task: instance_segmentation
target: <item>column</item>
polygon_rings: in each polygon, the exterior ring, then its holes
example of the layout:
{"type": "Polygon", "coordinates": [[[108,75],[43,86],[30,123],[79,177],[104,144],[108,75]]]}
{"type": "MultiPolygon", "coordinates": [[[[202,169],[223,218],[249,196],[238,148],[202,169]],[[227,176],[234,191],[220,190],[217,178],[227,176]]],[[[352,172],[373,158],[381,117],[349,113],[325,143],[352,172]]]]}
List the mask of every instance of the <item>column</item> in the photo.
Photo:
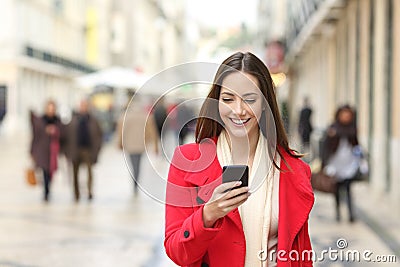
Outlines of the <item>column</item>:
{"type": "Polygon", "coordinates": [[[360,15],[358,23],[360,28],[359,61],[359,75],[360,101],[360,105],[358,109],[358,123],[359,137],[360,141],[366,150],[368,147],[368,132],[370,120],[368,111],[370,107],[369,104],[369,74],[370,68],[369,63],[370,59],[369,50],[370,39],[371,37],[369,33],[369,25],[370,1],[360,1],[360,15]]]}
{"type": "Polygon", "coordinates": [[[374,86],[374,99],[373,122],[374,124],[372,132],[372,150],[370,154],[372,166],[371,180],[372,188],[378,193],[384,193],[386,185],[386,161],[390,159],[387,158],[386,145],[387,116],[386,103],[386,88],[387,84],[386,77],[386,45],[386,20],[387,0],[377,0],[372,2],[374,6],[375,34],[374,39],[370,41],[374,42],[374,86]]]}
{"type": "Polygon", "coordinates": [[[392,191],[391,193],[394,206],[397,206],[397,212],[400,213],[400,209],[398,204],[400,203],[400,164],[399,166],[400,158],[400,105],[397,103],[400,103],[400,75],[398,75],[400,72],[400,40],[396,37],[400,36],[400,1],[396,0],[393,0],[393,69],[393,81],[392,79],[393,87],[392,85],[393,90],[392,105],[393,109],[392,118],[392,133],[391,148],[392,146],[391,155],[391,167],[392,187],[392,191]]]}

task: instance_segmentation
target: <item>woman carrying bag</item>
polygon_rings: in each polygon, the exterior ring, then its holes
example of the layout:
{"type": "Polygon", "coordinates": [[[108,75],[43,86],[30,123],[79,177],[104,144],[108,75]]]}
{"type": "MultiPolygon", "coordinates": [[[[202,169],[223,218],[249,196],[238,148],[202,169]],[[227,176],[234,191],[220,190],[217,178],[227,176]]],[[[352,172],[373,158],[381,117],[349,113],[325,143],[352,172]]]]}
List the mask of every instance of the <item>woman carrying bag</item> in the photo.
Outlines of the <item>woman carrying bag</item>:
{"type": "Polygon", "coordinates": [[[358,140],[355,110],[348,105],[343,105],[336,110],[334,123],[330,125],[327,130],[325,139],[323,144],[322,165],[323,172],[336,179],[336,189],[334,193],[336,204],[336,220],[341,221],[340,208],[340,196],[342,190],[346,195],[346,199],[349,215],[349,221],[354,222],[355,218],[353,208],[351,189],[351,185],[354,180],[359,174],[361,158],[362,157],[358,140]]]}
{"type": "Polygon", "coordinates": [[[43,173],[43,181],[44,191],[43,198],[45,202],[49,201],[50,189],[51,181],[54,174],[57,169],[57,163],[60,146],[61,122],[59,118],[56,114],[56,105],[54,101],[50,100],[46,102],[45,114],[39,117],[32,112],[31,113],[32,139],[30,152],[35,165],[41,169],[43,173]]]}

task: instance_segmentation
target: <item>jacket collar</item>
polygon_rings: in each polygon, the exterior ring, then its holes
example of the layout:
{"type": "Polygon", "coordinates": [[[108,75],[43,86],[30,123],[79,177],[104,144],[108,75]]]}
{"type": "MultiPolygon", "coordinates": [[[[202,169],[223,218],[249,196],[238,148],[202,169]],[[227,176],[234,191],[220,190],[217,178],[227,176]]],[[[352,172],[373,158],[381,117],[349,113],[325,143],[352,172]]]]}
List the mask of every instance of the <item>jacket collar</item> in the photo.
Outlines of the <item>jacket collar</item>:
{"type": "Polygon", "coordinates": [[[203,186],[207,184],[221,176],[222,170],[217,158],[216,149],[216,139],[204,139],[200,144],[196,144],[194,151],[191,151],[192,155],[191,154],[192,160],[187,162],[189,170],[183,180],[196,186],[203,186]],[[220,172],[217,171],[221,168],[220,172]]]}

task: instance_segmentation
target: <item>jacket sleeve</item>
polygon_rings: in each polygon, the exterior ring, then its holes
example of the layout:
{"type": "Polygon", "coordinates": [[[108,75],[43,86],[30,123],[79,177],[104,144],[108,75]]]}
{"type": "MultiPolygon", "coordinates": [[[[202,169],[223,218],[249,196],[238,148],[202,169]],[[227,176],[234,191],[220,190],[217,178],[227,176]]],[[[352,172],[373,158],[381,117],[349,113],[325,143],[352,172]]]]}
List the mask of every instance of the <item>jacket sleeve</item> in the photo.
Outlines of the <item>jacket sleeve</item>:
{"type": "MultiPolygon", "coordinates": [[[[312,267],[313,265],[313,259],[312,257],[313,255],[309,253],[313,253],[309,234],[309,230],[308,219],[303,226],[302,229],[304,243],[303,244],[303,251],[301,251],[301,255],[304,255],[304,260],[303,258],[304,266],[308,267],[312,267]]],[[[311,171],[309,165],[306,165],[306,170],[307,176],[310,181],[311,178],[311,171]]]]}
{"type": "Polygon", "coordinates": [[[176,154],[176,150],[171,164],[168,176],[166,212],[165,236],[164,245],[168,256],[178,265],[183,266],[194,263],[202,259],[206,253],[210,242],[219,232],[224,219],[219,220],[216,224],[214,228],[205,228],[203,224],[202,212],[204,206],[197,207],[194,205],[190,206],[188,201],[192,201],[195,189],[183,180],[188,171],[181,170],[174,164],[177,160],[176,154]],[[182,205],[179,205],[179,201],[182,201],[182,205]]]}
{"type": "Polygon", "coordinates": [[[43,122],[40,117],[36,115],[33,111],[30,111],[31,132],[32,138],[31,136],[30,153],[32,157],[32,158],[36,165],[39,165],[40,160],[43,156],[43,140],[47,135],[45,130],[45,126],[43,122]]]}
{"type": "Polygon", "coordinates": [[[92,115],[93,125],[93,129],[94,141],[93,150],[94,154],[93,155],[93,162],[97,162],[100,151],[102,146],[103,140],[103,131],[100,125],[98,120],[92,115]]]}
{"type": "Polygon", "coordinates": [[[300,255],[304,256],[303,257],[303,261],[304,265],[302,266],[311,267],[313,266],[313,262],[312,253],[313,253],[310,239],[308,227],[308,223],[307,221],[303,227],[303,235],[304,245],[303,250],[300,255]]]}

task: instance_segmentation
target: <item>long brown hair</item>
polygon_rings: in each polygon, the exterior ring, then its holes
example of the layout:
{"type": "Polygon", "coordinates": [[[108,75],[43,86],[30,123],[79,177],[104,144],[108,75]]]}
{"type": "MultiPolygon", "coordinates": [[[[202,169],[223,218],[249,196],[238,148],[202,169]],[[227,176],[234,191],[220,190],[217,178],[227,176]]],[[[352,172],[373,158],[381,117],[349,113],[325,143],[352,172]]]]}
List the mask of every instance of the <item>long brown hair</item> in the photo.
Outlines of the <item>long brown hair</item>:
{"type": "Polygon", "coordinates": [[[263,62],[253,54],[249,52],[244,53],[238,52],[224,60],[218,69],[209,93],[201,108],[197,122],[195,134],[196,144],[207,138],[217,137],[223,129],[222,121],[219,114],[218,103],[220,95],[222,83],[225,77],[234,72],[241,71],[252,75],[257,78],[260,89],[269,107],[273,118],[270,118],[265,110],[262,113],[259,123],[261,131],[268,141],[268,152],[270,157],[274,159],[273,164],[279,169],[275,160],[275,154],[277,151],[283,160],[285,160],[277,147],[280,147],[293,157],[297,158],[302,157],[293,150],[289,148],[288,139],[283,124],[276,99],[275,88],[269,71],[263,62]],[[267,127],[273,119],[275,126],[276,143],[268,139],[267,127]]]}

